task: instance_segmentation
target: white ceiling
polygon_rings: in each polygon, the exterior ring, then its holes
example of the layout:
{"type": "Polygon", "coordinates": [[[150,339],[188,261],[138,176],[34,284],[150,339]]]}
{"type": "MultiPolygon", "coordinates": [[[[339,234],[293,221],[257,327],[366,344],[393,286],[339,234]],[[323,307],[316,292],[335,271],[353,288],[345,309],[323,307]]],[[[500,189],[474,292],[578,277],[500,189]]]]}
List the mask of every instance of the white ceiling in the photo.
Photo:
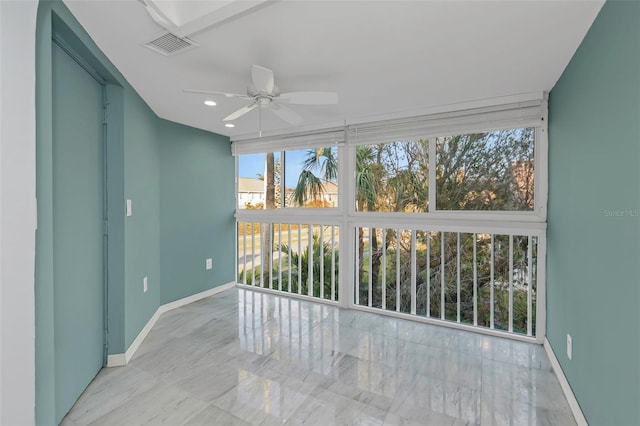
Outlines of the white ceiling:
{"type": "MultiPolygon", "coordinates": [[[[549,91],[559,78],[605,1],[481,0],[455,1],[345,0],[337,1],[293,0],[267,1],[232,18],[216,19],[216,9],[211,3],[232,3],[228,0],[155,2],[164,11],[170,12],[183,24],[205,19],[214,25],[190,35],[201,46],[174,56],[164,56],[141,45],[163,32],[139,1],[65,0],[66,4],[97,44],[156,113],[163,118],[230,136],[256,132],[258,128],[258,110],[253,111],[237,120],[235,129],[224,128],[223,117],[250,102],[217,96],[217,107],[207,107],[203,103],[207,96],[183,93],[184,88],[244,93],[250,81],[250,66],[255,63],[272,69],[282,92],[301,91],[336,91],[339,95],[339,104],[330,106],[292,106],[304,119],[303,127],[403,113],[449,104],[533,92],[549,91]]],[[[287,130],[292,129],[270,111],[262,111],[262,130],[287,130]]]]}

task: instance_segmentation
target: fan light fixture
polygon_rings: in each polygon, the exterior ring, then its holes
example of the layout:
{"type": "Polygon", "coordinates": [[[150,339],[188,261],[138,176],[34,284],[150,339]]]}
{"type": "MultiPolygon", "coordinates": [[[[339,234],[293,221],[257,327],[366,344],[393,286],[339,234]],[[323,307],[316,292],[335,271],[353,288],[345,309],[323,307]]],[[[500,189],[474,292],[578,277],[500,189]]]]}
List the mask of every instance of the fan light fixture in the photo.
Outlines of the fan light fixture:
{"type": "Polygon", "coordinates": [[[288,105],[333,105],[338,103],[338,93],[310,91],[282,93],[275,83],[273,70],[253,64],[251,70],[251,83],[247,88],[246,94],[201,90],[185,89],[184,92],[211,95],[217,95],[229,98],[236,98],[250,101],[250,103],[226,116],[223,121],[227,122],[232,121],[257,108],[259,112],[263,109],[268,109],[281,119],[292,125],[298,125],[303,121],[302,117],[288,105]]]}

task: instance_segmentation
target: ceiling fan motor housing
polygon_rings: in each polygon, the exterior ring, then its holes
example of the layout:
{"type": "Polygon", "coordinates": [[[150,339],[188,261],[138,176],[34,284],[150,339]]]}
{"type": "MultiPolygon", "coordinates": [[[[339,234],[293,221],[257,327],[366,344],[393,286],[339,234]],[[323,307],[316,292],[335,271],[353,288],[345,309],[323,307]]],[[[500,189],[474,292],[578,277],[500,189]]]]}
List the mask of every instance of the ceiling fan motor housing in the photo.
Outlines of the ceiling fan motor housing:
{"type": "Polygon", "coordinates": [[[247,88],[247,94],[252,97],[256,97],[260,95],[272,97],[276,97],[280,95],[280,90],[279,86],[275,85],[274,85],[273,89],[270,94],[263,90],[261,91],[257,90],[254,84],[250,84],[247,88]]]}

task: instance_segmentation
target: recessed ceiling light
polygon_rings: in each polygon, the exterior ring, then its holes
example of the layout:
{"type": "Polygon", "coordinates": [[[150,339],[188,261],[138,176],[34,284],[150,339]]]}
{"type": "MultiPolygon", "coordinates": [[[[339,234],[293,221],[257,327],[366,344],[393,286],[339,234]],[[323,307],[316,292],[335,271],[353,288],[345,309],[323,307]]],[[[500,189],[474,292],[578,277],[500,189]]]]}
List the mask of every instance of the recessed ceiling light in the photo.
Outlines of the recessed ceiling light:
{"type": "Polygon", "coordinates": [[[216,102],[212,100],[205,100],[204,103],[205,105],[210,106],[216,106],[216,102]]]}
{"type": "Polygon", "coordinates": [[[230,128],[234,128],[235,126],[235,125],[231,123],[227,123],[226,125],[225,123],[225,127],[230,128]]]}

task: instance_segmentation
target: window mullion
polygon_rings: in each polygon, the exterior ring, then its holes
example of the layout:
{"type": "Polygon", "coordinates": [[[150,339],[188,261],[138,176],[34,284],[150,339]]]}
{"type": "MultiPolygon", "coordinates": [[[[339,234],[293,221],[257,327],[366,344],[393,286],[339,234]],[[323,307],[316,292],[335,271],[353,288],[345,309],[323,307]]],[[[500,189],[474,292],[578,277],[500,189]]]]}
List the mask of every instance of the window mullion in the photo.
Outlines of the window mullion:
{"type": "Polygon", "coordinates": [[[280,207],[285,209],[286,189],[285,185],[286,167],[286,152],[281,150],[280,161],[280,207]]]}
{"type": "MultiPolygon", "coordinates": [[[[353,304],[354,296],[354,284],[353,275],[345,271],[354,271],[354,253],[353,248],[356,243],[355,234],[348,220],[355,210],[355,181],[354,177],[355,165],[355,148],[350,146],[348,143],[338,148],[339,174],[338,172],[339,194],[339,202],[341,214],[341,218],[339,230],[339,249],[338,270],[342,272],[338,274],[338,299],[340,306],[347,308],[353,304]]],[[[347,137],[345,128],[345,141],[347,137]]]]}

